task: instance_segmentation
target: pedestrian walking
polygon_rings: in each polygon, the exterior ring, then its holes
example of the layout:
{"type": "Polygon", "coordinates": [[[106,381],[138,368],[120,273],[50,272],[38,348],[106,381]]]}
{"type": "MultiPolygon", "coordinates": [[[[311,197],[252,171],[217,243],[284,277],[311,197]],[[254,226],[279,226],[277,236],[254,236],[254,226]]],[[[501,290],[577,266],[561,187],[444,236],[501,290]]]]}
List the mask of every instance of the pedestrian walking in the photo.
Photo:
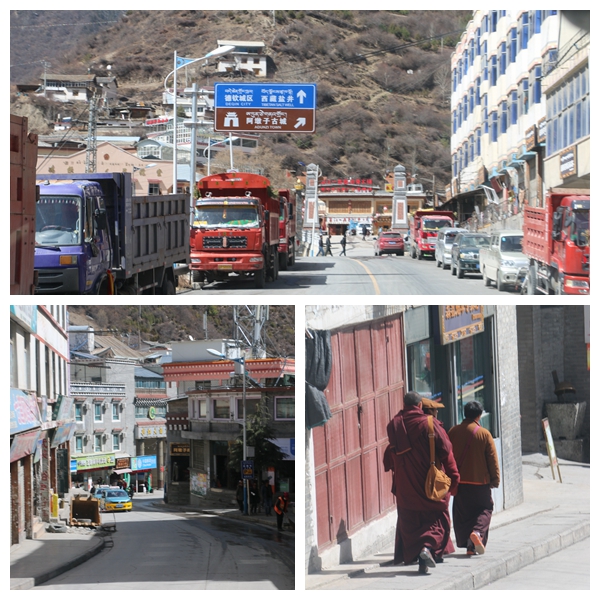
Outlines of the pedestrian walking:
{"type": "Polygon", "coordinates": [[[450,429],[449,434],[460,475],[460,482],[457,493],[454,499],[452,512],[454,529],[457,547],[467,549],[467,555],[483,554],[487,544],[490,524],[494,505],[491,490],[498,487],[500,482],[500,473],[498,459],[493,438],[490,432],[479,424],[483,411],[483,406],[478,401],[470,401],[464,407],[464,421],[450,429]]]}
{"type": "Polygon", "coordinates": [[[237,501],[240,512],[243,513],[244,493],[244,488],[243,481],[239,480],[237,485],[236,492],[236,501],[237,501]]]}
{"type": "Polygon", "coordinates": [[[331,249],[331,236],[329,233],[328,236],[326,240],[326,249],[325,256],[327,256],[328,255],[333,256],[331,249]]]}
{"type": "Polygon", "coordinates": [[[346,242],[347,242],[345,234],[343,234],[340,242],[342,249],[340,253],[340,256],[344,255],[345,257],[346,255],[346,242]]]}
{"type": "Polygon", "coordinates": [[[283,531],[283,520],[285,512],[287,512],[287,503],[283,493],[278,494],[278,495],[274,505],[274,510],[276,514],[277,522],[277,527],[278,531],[283,531]]]}
{"type": "Polygon", "coordinates": [[[398,526],[402,540],[402,551],[405,564],[410,564],[418,560],[419,565],[418,572],[424,574],[438,563],[443,562],[443,555],[448,545],[450,530],[448,508],[450,496],[456,493],[459,481],[459,474],[453,455],[451,442],[439,421],[433,419],[432,424],[436,463],[440,463],[446,474],[451,480],[450,487],[445,497],[440,500],[432,500],[426,495],[425,484],[431,461],[430,454],[429,417],[422,411],[422,398],[415,392],[408,392],[404,397],[404,408],[388,423],[387,430],[393,464],[393,471],[398,517],[398,526]]]}
{"type": "Polygon", "coordinates": [[[271,516],[272,500],[272,496],[273,496],[271,487],[267,478],[263,483],[261,490],[261,495],[266,516],[271,516]]]}
{"type": "Polygon", "coordinates": [[[257,514],[259,505],[259,492],[258,487],[256,481],[253,480],[250,485],[249,496],[250,494],[250,512],[253,514],[257,514]]]}
{"type": "Polygon", "coordinates": [[[323,236],[321,235],[319,236],[318,247],[319,248],[318,251],[317,256],[323,255],[324,256],[325,255],[324,251],[324,247],[323,236]]]}

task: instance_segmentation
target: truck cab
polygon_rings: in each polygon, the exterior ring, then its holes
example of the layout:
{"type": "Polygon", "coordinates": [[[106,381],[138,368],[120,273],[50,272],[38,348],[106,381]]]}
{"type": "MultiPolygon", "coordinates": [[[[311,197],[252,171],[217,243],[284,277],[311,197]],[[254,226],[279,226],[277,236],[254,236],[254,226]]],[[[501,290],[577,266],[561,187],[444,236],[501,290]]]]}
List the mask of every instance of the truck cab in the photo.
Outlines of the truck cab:
{"type": "Polygon", "coordinates": [[[102,190],[98,183],[91,181],[68,182],[57,184],[51,184],[47,181],[40,184],[40,197],[36,207],[36,234],[35,267],[38,271],[38,285],[35,293],[51,293],[70,294],[97,293],[104,283],[107,263],[110,264],[111,248],[110,239],[107,229],[106,211],[102,190]]]}

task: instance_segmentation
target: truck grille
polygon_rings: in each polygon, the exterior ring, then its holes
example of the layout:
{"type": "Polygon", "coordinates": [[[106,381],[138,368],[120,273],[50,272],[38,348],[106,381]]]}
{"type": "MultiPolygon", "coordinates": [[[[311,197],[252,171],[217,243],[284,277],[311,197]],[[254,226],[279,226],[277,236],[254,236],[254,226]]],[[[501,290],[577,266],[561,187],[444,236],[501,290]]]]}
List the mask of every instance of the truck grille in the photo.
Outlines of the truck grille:
{"type": "Polygon", "coordinates": [[[203,249],[226,249],[233,248],[231,249],[247,248],[247,243],[248,241],[246,236],[230,236],[226,237],[220,236],[208,236],[203,238],[203,249]]]}

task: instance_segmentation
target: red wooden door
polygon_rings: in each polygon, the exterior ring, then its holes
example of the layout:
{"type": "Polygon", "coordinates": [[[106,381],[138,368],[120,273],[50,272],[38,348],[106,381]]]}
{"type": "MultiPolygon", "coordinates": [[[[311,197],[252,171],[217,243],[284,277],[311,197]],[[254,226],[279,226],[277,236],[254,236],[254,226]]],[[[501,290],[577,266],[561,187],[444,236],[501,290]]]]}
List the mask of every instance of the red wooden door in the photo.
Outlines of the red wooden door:
{"type": "Polygon", "coordinates": [[[364,323],[333,332],[331,339],[333,359],[330,381],[325,393],[333,416],[324,426],[313,429],[318,540],[319,550],[341,541],[368,523],[395,508],[394,498],[391,493],[391,475],[383,470],[383,453],[388,442],[386,430],[387,422],[401,409],[405,383],[404,344],[402,314],[364,323]]]}

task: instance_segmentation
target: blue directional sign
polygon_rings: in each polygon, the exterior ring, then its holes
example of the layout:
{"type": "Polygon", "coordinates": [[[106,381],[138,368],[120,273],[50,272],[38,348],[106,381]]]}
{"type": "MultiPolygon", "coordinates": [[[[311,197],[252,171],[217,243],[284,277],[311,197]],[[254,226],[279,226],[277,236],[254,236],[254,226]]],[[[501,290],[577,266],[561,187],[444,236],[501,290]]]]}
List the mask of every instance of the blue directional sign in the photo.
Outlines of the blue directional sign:
{"type": "Polygon", "coordinates": [[[315,131],[316,93],[316,84],[264,83],[231,83],[215,83],[215,131],[230,132],[287,132],[310,133],[315,131]]]}
{"type": "Polygon", "coordinates": [[[265,83],[215,83],[215,108],[224,108],[228,109],[241,108],[271,108],[300,109],[316,109],[316,84],[265,83]]]}

